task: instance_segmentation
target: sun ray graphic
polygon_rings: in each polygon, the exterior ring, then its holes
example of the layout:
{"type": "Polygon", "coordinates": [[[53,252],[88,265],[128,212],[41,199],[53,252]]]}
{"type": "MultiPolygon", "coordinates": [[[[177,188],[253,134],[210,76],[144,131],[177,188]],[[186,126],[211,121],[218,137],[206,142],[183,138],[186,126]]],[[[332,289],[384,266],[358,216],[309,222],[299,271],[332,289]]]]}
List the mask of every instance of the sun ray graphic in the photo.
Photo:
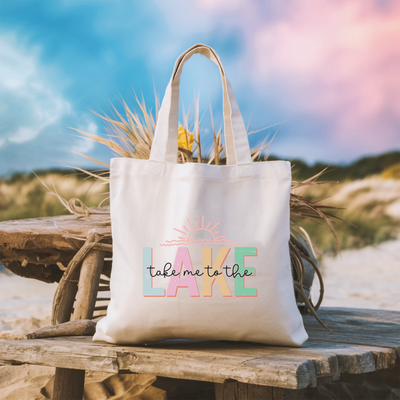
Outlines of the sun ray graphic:
{"type": "Polygon", "coordinates": [[[181,229],[175,228],[172,229],[182,234],[178,238],[178,240],[166,240],[165,243],[160,244],[160,246],[178,246],[197,245],[201,245],[205,246],[213,244],[228,245],[232,246],[233,245],[237,246],[241,243],[233,243],[233,239],[226,239],[225,235],[215,236],[220,232],[213,229],[221,223],[217,222],[210,228],[208,227],[212,224],[211,220],[205,227],[205,218],[203,215],[201,218],[201,223],[195,220],[194,227],[189,218],[187,221],[190,228],[189,230],[184,224],[181,229]]]}

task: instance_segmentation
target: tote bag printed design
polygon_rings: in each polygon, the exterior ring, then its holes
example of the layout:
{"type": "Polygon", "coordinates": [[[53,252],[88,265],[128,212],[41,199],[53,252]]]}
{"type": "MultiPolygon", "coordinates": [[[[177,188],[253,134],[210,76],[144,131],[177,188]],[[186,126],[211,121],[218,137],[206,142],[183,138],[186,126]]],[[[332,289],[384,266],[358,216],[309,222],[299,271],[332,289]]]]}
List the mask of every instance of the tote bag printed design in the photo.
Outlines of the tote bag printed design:
{"type": "Polygon", "coordinates": [[[239,244],[234,244],[232,239],[228,239],[223,235],[216,236],[220,233],[215,229],[219,224],[219,222],[212,224],[210,221],[206,226],[204,220],[204,216],[202,216],[201,223],[196,222],[194,227],[189,219],[187,221],[189,229],[184,224],[181,229],[173,228],[175,231],[181,233],[177,240],[168,240],[159,246],[168,246],[183,245],[196,244],[200,245],[209,244],[220,244],[241,245],[239,244]],[[195,234],[201,232],[206,233],[205,237],[201,238],[195,239],[195,234]]]}
{"type": "Polygon", "coordinates": [[[213,256],[212,247],[202,247],[202,267],[194,269],[192,263],[188,247],[180,247],[184,245],[204,245],[221,244],[240,245],[232,243],[232,239],[226,239],[224,235],[217,236],[220,232],[213,229],[220,223],[215,224],[210,228],[211,222],[205,226],[203,215],[201,225],[196,222],[194,228],[188,218],[190,230],[184,225],[182,230],[173,228],[182,235],[176,240],[167,241],[159,246],[180,246],[177,251],[174,263],[167,262],[161,270],[156,270],[153,264],[153,249],[148,247],[143,248],[143,296],[177,296],[177,288],[188,288],[191,297],[199,297],[200,293],[197,284],[196,277],[202,277],[202,296],[207,297],[212,297],[212,287],[215,281],[224,297],[233,297],[225,277],[235,279],[234,296],[257,296],[257,288],[244,288],[244,278],[255,275],[255,267],[245,268],[244,261],[244,256],[257,256],[257,249],[253,247],[234,247],[235,263],[232,267],[223,264],[231,250],[231,247],[221,247],[213,264],[213,256]],[[162,276],[169,279],[167,290],[153,287],[153,278],[162,276]]]}
{"type": "Polygon", "coordinates": [[[158,115],[154,139],[149,160],[115,158],[111,160],[110,179],[110,194],[113,246],[113,264],[111,278],[111,298],[106,317],[98,322],[94,339],[123,344],[142,344],[168,339],[181,338],[250,341],[274,345],[299,346],[307,339],[301,316],[297,308],[292,280],[289,249],[291,170],[290,163],[285,161],[252,162],[246,129],[231,87],[219,58],[213,49],[199,43],[183,53],[177,60],[158,115]],[[178,164],[178,125],[179,83],[183,65],[194,54],[203,54],[218,66],[222,77],[224,129],[227,165],[211,165],[200,163],[178,164]]]}

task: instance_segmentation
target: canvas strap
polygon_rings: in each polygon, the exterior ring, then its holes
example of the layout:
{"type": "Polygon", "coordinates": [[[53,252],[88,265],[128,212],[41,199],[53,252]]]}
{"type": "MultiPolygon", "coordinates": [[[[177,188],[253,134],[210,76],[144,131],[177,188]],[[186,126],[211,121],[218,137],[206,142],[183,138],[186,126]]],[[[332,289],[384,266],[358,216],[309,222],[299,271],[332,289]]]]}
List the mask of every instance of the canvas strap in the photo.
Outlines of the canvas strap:
{"type": "Polygon", "coordinates": [[[190,59],[194,54],[201,54],[205,56],[215,63],[219,68],[222,80],[223,96],[223,108],[225,141],[227,160],[227,165],[242,164],[247,164],[252,162],[249,144],[245,125],[234,95],[230,83],[226,77],[222,64],[217,54],[211,47],[200,44],[196,44],[183,53],[176,61],[172,76],[166,90],[165,95],[158,116],[155,133],[150,156],[150,161],[160,161],[177,162],[178,142],[179,93],[179,89],[180,77],[184,63],[190,59]]]}

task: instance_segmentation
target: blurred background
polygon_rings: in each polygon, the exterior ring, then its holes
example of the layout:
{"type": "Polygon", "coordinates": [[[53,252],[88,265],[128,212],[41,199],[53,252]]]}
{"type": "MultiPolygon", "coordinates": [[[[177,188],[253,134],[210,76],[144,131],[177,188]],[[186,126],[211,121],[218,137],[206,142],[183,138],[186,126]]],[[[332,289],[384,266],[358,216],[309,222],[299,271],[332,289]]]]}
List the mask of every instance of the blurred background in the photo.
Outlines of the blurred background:
{"type": "MultiPolygon", "coordinates": [[[[161,101],[177,57],[196,42],[213,46],[221,58],[249,131],[257,131],[249,137],[251,145],[259,143],[268,135],[274,138],[267,152],[270,158],[292,160],[294,179],[306,179],[328,166],[330,170],[321,179],[340,182],[311,188],[303,194],[312,198],[326,198],[325,203],[344,208],[336,213],[350,223],[335,223],[343,255],[321,259],[327,285],[327,305],[339,304],[377,308],[400,309],[400,296],[394,288],[400,281],[398,269],[400,242],[398,238],[400,215],[400,4],[397,0],[308,0],[263,1],[255,0],[168,0],[128,1],[50,0],[20,1],[2,0],[0,4],[0,221],[67,213],[56,198],[47,193],[53,184],[64,198],[79,197],[90,205],[98,205],[106,190],[67,167],[98,169],[97,165],[77,154],[82,153],[107,163],[113,155],[108,148],[83,138],[73,128],[100,135],[106,132],[104,124],[92,111],[112,115],[116,110],[123,112],[122,99],[133,109],[137,109],[136,96],[155,112],[155,97],[161,101]]],[[[222,124],[222,104],[221,83],[217,66],[197,54],[184,67],[181,82],[181,122],[184,110],[193,116],[195,95],[200,97],[201,132],[203,143],[212,143],[209,105],[212,107],[216,129],[222,124]]],[[[329,230],[306,221],[304,226],[321,254],[335,256],[338,252],[329,230]]]]}

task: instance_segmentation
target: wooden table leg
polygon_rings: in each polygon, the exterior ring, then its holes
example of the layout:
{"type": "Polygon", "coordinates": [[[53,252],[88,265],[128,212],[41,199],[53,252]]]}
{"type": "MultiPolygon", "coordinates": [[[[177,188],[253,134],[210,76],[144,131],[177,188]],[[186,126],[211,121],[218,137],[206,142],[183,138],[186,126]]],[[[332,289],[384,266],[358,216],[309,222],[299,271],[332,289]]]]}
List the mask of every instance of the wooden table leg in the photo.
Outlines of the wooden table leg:
{"type": "Polygon", "coordinates": [[[53,394],[53,400],[81,400],[83,399],[85,371],[83,370],[77,370],[60,368],[56,368],[56,372],[55,376],[53,394]]]}
{"type": "Polygon", "coordinates": [[[295,400],[299,399],[303,390],[292,390],[273,387],[249,384],[233,381],[229,381],[224,383],[215,383],[215,396],[216,400],[295,400]]]}
{"type": "Polygon", "coordinates": [[[72,320],[88,319],[92,318],[97,296],[101,274],[104,262],[105,252],[98,250],[91,250],[86,256],[82,263],[79,280],[78,287],[72,320]]]}
{"type": "MultiPolygon", "coordinates": [[[[90,250],[82,262],[82,266],[80,272],[78,287],[73,314],[71,320],[89,319],[92,318],[98,290],[100,278],[103,267],[105,252],[97,250],[90,250]]],[[[85,371],[60,368],[56,368],[54,384],[54,400],[82,400],[83,396],[84,386],[85,371]]]]}
{"type": "Polygon", "coordinates": [[[55,295],[53,302],[52,325],[55,325],[70,321],[73,308],[78,288],[79,270],[76,270],[69,278],[69,279],[59,283],[55,295]]]}

